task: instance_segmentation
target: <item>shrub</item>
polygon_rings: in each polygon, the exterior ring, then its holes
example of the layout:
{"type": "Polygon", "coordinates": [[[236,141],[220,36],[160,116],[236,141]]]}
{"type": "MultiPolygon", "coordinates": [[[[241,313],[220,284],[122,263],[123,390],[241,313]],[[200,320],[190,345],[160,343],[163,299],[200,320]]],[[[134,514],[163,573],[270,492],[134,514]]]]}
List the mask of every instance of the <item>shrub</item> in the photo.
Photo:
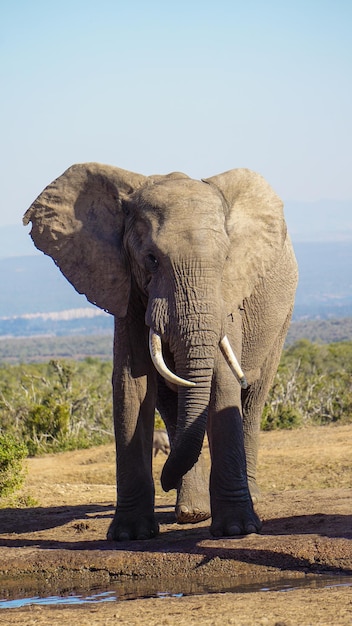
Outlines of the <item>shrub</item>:
{"type": "Polygon", "coordinates": [[[49,446],[60,447],[64,442],[69,430],[70,414],[69,407],[65,404],[57,404],[52,398],[48,398],[41,404],[35,404],[29,409],[28,413],[23,422],[24,427],[23,431],[27,441],[28,452],[32,455],[44,450],[49,446]]]}
{"type": "Polygon", "coordinates": [[[349,422],[352,418],[352,342],[342,342],[338,344],[313,344],[306,340],[300,340],[283,353],[278,371],[272,388],[265,405],[262,420],[262,428],[266,430],[274,428],[291,428],[304,424],[326,424],[334,422],[349,422]]]}
{"type": "Polygon", "coordinates": [[[154,428],[157,429],[165,429],[165,425],[158,410],[155,411],[154,428]]]}
{"type": "Polygon", "coordinates": [[[14,436],[8,433],[0,433],[0,497],[8,496],[16,490],[20,488],[24,479],[24,474],[23,461],[28,453],[27,449],[24,443],[16,440],[14,436]]]}
{"type": "MultiPolygon", "coordinates": [[[[31,455],[87,447],[113,441],[112,396],[111,386],[112,362],[89,357],[83,361],[68,361],[54,360],[44,363],[14,365],[0,364],[0,432],[12,435],[15,441],[24,442],[31,455]]],[[[263,411],[262,428],[266,430],[281,428],[292,428],[302,425],[352,421],[352,342],[342,342],[338,344],[313,344],[306,340],[301,340],[284,351],[276,377],[263,411]]],[[[160,415],[156,410],[155,428],[165,428],[160,415]]]]}
{"type": "Polygon", "coordinates": [[[111,383],[112,364],[94,359],[88,359],[82,362],[69,362],[53,360],[47,363],[0,367],[0,429],[13,435],[17,440],[25,442],[30,455],[88,447],[113,440],[112,400],[111,383]]]}
{"type": "Polygon", "coordinates": [[[274,412],[269,405],[265,405],[261,422],[261,430],[286,429],[292,429],[302,425],[302,416],[299,411],[292,406],[283,404],[278,404],[274,412]]]}

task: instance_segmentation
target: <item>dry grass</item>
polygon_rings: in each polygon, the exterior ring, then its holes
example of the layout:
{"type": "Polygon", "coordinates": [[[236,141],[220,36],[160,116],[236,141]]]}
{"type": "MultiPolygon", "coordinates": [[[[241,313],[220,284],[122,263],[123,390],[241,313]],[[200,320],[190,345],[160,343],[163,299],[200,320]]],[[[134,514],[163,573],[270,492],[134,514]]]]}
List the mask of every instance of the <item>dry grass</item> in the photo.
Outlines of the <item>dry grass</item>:
{"type": "MultiPolygon", "coordinates": [[[[263,493],[278,492],[286,490],[306,490],[326,488],[350,487],[352,483],[352,459],[350,443],[352,436],[352,425],[314,427],[289,431],[261,432],[258,475],[260,487],[263,493]]],[[[66,496],[69,491],[76,501],[80,490],[99,485],[103,493],[115,500],[115,449],[113,444],[93,448],[28,459],[28,474],[25,487],[34,498],[40,499],[40,492],[45,490],[50,483],[53,488],[53,502],[58,496],[58,488],[66,496]]],[[[161,470],[166,458],[163,454],[159,453],[154,460],[154,473],[157,497],[164,496],[159,479],[161,470]]],[[[209,463],[209,451],[206,445],[205,455],[209,463]]],[[[171,491],[170,500],[174,499],[174,495],[171,491]]]]}

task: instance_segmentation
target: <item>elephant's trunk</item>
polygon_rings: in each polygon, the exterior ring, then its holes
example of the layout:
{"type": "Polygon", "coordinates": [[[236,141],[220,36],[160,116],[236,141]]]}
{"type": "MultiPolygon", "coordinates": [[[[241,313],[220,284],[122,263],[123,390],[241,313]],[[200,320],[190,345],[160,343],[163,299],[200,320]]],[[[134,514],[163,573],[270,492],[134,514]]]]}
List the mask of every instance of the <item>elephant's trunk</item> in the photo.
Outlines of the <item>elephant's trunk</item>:
{"type": "MultiPolygon", "coordinates": [[[[171,372],[164,361],[162,353],[160,336],[150,330],[150,351],[153,362],[158,372],[170,383],[178,386],[178,416],[176,438],[173,446],[173,450],[163,470],[161,481],[165,491],[176,487],[181,477],[191,469],[197,460],[201,451],[206,427],[215,352],[218,344],[207,345],[207,355],[200,359],[200,352],[204,349],[204,345],[191,349],[186,360],[188,367],[176,370],[182,373],[182,377],[171,372]]],[[[246,379],[226,336],[219,341],[219,347],[230,368],[243,388],[247,387],[246,379]]],[[[202,340],[206,336],[202,332],[202,340]]]]}
{"type": "Polygon", "coordinates": [[[205,267],[200,263],[188,263],[182,262],[179,266],[175,264],[173,269],[174,291],[170,293],[168,298],[159,298],[149,302],[146,318],[147,324],[159,334],[173,356],[177,380],[173,380],[173,375],[159,357],[155,358],[151,349],[153,362],[161,375],[172,383],[177,385],[178,393],[178,412],[176,434],[169,457],[165,464],[161,479],[163,488],[167,491],[177,487],[182,476],[188,472],[198,460],[202,447],[206,428],[215,358],[219,346],[234,373],[244,385],[244,375],[223,334],[225,324],[220,286],[218,284],[218,268],[205,267]]]}
{"type": "Polygon", "coordinates": [[[192,388],[183,386],[178,388],[178,414],[176,436],[172,446],[172,449],[163,469],[161,479],[162,487],[166,491],[177,487],[182,476],[188,472],[198,460],[202,447],[206,428],[211,386],[214,368],[214,359],[219,339],[214,333],[208,333],[208,339],[212,334],[210,343],[202,332],[200,338],[188,350],[187,358],[180,365],[178,358],[175,359],[177,373],[182,378],[195,384],[192,388]],[[206,350],[203,348],[206,343],[206,350]],[[202,339],[203,344],[199,343],[202,339]]]}

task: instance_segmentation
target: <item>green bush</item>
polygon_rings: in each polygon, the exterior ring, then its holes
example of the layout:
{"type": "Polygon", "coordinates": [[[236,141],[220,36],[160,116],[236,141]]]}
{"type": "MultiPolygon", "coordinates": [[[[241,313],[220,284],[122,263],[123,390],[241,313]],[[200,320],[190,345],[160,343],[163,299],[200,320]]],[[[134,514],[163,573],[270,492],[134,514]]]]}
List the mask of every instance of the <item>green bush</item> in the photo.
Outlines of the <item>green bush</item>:
{"type": "Polygon", "coordinates": [[[302,415],[292,406],[280,404],[279,403],[273,412],[272,408],[266,403],[263,413],[261,423],[261,430],[288,429],[292,429],[302,425],[302,415]]]}
{"type": "MultiPolygon", "coordinates": [[[[112,393],[111,386],[112,362],[89,357],[82,361],[70,361],[52,360],[45,363],[13,365],[0,365],[0,431],[12,436],[14,441],[25,443],[30,455],[88,447],[113,440],[112,393]]],[[[308,424],[325,424],[335,422],[347,422],[352,420],[352,341],[319,345],[302,339],[284,351],[276,377],[263,411],[262,429],[292,428],[308,424]]],[[[158,428],[165,427],[157,411],[154,424],[158,428]]]]}
{"type": "Polygon", "coordinates": [[[276,377],[264,408],[262,420],[262,428],[266,430],[277,428],[291,428],[305,424],[326,424],[336,422],[350,422],[352,418],[352,342],[344,342],[320,345],[311,343],[307,339],[302,339],[284,351],[276,377]]]}
{"type": "Polygon", "coordinates": [[[28,451],[24,443],[17,441],[13,435],[6,433],[0,433],[0,497],[8,496],[16,490],[20,488],[24,479],[24,474],[23,461],[27,455],[28,451]]]}
{"type": "Polygon", "coordinates": [[[50,445],[55,447],[55,441],[58,447],[65,447],[65,440],[69,434],[70,410],[68,404],[58,404],[50,397],[43,401],[43,404],[36,404],[31,407],[23,423],[25,435],[27,439],[27,445],[29,453],[33,456],[44,448],[44,450],[50,445]]]}
{"type": "Polygon", "coordinates": [[[112,397],[111,383],[112,363],[90,358],[82,362],[64,362],[53,360],[47,363],[0,367],[0,429],[10,433],[17,439],[26,443],[29,453],[33,455],[48,452],[54,452],[87,447],[113,440],[112,397]]]}
{"type": "Polygon", "coordinates": [[[165,425],[158,410],[155,411],[154,428],[157,429],[165,429],[165,425]]]}

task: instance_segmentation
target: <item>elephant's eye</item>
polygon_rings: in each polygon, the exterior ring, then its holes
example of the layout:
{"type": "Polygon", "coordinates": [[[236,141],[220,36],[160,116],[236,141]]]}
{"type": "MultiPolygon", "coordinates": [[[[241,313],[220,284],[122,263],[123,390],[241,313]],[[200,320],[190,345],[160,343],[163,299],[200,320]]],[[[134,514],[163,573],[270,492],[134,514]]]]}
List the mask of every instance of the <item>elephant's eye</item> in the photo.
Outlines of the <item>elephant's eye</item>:
{"type": "Polygon", "coordinates": [[[159,263],[155,256],[151,253],[146,256],[145,261],[145,266],[147,271],[151,273],[154,273],[158,269],[159,263]]]}

